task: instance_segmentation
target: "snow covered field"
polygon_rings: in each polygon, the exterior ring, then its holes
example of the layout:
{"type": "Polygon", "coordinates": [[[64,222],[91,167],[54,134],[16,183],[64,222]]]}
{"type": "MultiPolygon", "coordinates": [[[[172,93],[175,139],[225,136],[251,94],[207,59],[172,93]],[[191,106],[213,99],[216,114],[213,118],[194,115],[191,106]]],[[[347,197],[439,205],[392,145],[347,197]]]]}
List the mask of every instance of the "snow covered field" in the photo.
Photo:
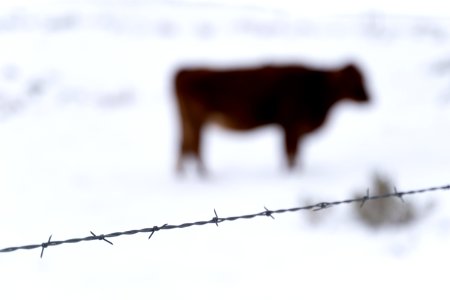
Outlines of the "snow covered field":
{"type": "MultiPolygon", "coordinates": [[[[52,5],[14,6],[2,3],[0,18],[0,248],[45,242],[50,234],[57,240],[132,229],[210,219],[215,208],[220,216],[238,215],[303,205],[307,202],[333,201],[354,197],[356,192],[365,192],[375,171],[387,175],[400,191],[449,184],[450,144],[447,137],[450,126],[450,19],[428,17],[414,18],[381,11],[358,11],[357,15],[309,16],[248,6],[189,5],[182,2],[108,1],[46,1],[52,5]],[[336,107],[326,126],[303,143],[302,166],[290,174],[284,168],[280,132],[270,127],[239,135],[214,127],[207,129],[205,154],[211,177],[205,180],[191,174],[182,179],[174,175],[177,135],[177,123],[170,78],[179,66],[199,63],[218,66],[292,62],[335,67],[350,61],[359,62],[367,74],[372,101],[367,107],[344,103],[336,107]]],[[[0,299],[45,299],[259,299],[340,298],[353,299],[408,298],[449,299],[446,271],[449,267],[450,235],[449,191],[404,198],[416,206],[433,208],[411,226],[373,231],[357,219],[349,205],[315,213],[303,212],[222,224],[158,232],[148,242],[146,234],[111,239],[115,246],[99,241],[47,248],[39,260],[40,249],[0,254],[0,299]]]]}

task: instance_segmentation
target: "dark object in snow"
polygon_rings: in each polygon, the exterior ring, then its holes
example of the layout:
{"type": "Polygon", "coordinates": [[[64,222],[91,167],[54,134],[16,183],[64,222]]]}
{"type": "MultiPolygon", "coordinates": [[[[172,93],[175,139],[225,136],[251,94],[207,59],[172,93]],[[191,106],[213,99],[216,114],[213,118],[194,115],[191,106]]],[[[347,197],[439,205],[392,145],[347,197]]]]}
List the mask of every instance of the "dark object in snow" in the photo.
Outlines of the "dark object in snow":
{"type": "Polygon", "coordinates": [[[244,69],[221,69],[195,68],[179,70],[175,76],[175,90],[180,117],[181,133],[177,166],[178,173],[183,170],[183,162],[187,155],[192,155],[198,163],[198,168],[201,173],[205,170],[201,155],[202,127],[211,122],[219,124],[226,128],[241,131],[249,130],[258,127],[271,124],[280,126],[284,133],[284,141],[288,167],[292,168],[295,164],[297,150],[299,142],[303,136],[316,130],[324,123],[331,107],[342,99],[350,99],[356,102],[368,102],[368,94],[366,90],[363,76],[360,70],[356,65],[351,64],[342,68],[324,70],[295,65],[279,66],[267,66],[244,69]]]}
{"type": "MultiPolygon", "coordinates": [[[[369,201],[354,205],[357,215],[364,223],[373,228],[380,228],[384,226],[397,226],[410,224],[418,219],[420,215],[417,208],[411,203],[407,202],[401,197],[390,196],[392,197],[386,197],[377,201],[369,201]]],[[[392,181],[381,175],[375,174],[370,192],[379,195],[386,195],[397,191],[392,182],[392,181]]],[[[361,199],[361,194],[356,196],[361,199]]]]}

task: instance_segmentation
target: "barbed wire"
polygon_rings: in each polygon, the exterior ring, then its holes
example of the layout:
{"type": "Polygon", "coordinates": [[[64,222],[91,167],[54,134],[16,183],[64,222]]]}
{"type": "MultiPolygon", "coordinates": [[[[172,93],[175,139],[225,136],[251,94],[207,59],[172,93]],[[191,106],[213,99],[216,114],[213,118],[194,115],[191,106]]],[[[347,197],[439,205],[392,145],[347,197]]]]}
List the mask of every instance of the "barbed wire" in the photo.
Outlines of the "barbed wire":
{"type": "Polygon", "coordinates": [[[214,216],[208,220],[183,223],[178,225],[165,224],[161,226],[155,226],[146,228],[115,232],[106,234],[97,235],[91,231],[91,235],[86,237],[56,241],[52,241],[52,234],[48,239],[48,241],[43,243],[20,246],[16,246],[0,249],[0,253],[7,253],[19,250],[29,250],[41,248],[41,253],[40,257],[42,258],[45,249],[49,247],[65,244],[71,244],[97,240],[101,240],[113,245],[109,239],[126,235],[134,235],[140,233],[150,233],[148,240],[157,232],[163,230],[181,229],[196,226],[201,226],[209,224],[214,224],[218,227],[220,223],[246,219],[252,219],[258,217],[269,217],[273,219],[275,214],[280,214],[305,210],[316,211],[330,208],[339,205],[359,202],[361,207],[368,201],[377,200],[395,197],[405,203],[404,196],[426,193],[437,191],[450,190],[450,185],[438,186],[399,192],[394,186],[394,192],[381,195],[369,196],[369,189],[364,197],[328,202],[320,202],[315,204],[289,208],[273,210],[264,207],[264,211],[252,214],[224,217],[219,217],[215,208],[214,211],[214,216]]]}

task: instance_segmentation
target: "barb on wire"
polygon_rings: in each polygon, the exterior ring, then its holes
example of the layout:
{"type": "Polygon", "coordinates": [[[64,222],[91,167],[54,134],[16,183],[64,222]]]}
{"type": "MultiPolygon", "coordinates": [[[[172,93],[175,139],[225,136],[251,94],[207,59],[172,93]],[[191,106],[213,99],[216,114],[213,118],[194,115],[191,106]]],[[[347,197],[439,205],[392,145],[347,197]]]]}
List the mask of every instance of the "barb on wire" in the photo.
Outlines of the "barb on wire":
{"type": "Polygon", "coordinates": [[[272,211],[268,210],[264,205],[265,213],[265,215],[272,218],[273,219],[275,219],[272,214],[272,211]]]}
{"type": "Polygon", "coordinates": [[[403,197],[403,193],[397,191],[397,189],[394,185],[394,192],[398,198],[403,202],[401,203],[405,203],[405,201],[403,197]]]}
{"type": "Polygon", "coordinates": [[[151,233],[148,238],[148,240],[152,237],[155,232],[161,230],[159,229],[163,229],[168,225],[167,223],[165,224],[164,225],[160,227],[156,226],[153,227],[151,233]]]}
{"type": "Polygon", "coordinates": [[[47,243],[42,243],[41,245],[42,249],[41,251],[40,258],[42,259],[44,253],[44,249],[48,247],[49,246],[51,241],[52,235],[50,235],[47,243]]]}
{"type": "Polygon", "coordinates": [[[83,238],[75,238],[58,241],[51,241],[52,236],[49,237],[48,241],[40,244],[34,244],[22,246],[17,246],[0,249],[0,253],[6,253],[21,250],[28,250],[41,248],[41,259],[45,248],[65,244],[70,244],[98,240],[103,240],[112,245],[114,244],[107,239],[127,235],[134,235],[140,233],[150,233],[149,240],[156,231],[163,230],[180,229],[195,226],[200,226],[208,224],[215,224],[217,227],[219,223],[230,221],[234,221],[242,219],[251,219],[262,216],[274,218],[273,215],[304,210],[310,210],[314,211],[326,209],[337,205],[355,203],[359,202],[363,204],[368,201],[383,199],[393,197],[397,197],[403,200],[403,196],[437,191],[450,190],[450,183],[449,185],[439,186],[413,190],[400,192],[394,187],[394,192],[389,194],[369,196],[369,189],[364,197],[330,202],[323,202],[311,205],[298,207],[274,210],[268,210],[265,206],[262,212],[252,214],[226,217],[219,217],[216,210],[214,209],[215,216],[210,220],[185,223],[174,225],[165,224],[162,226],[155,226],[147,228],[131,230],[100,235],[95,235],[91,230],[91,235],[83,238]]]}
{"type": "Polygon", "coordinates": [[[110,241],[106,239],[104,235],[100,235],[98,236],[94,233],[91,231],[90,230],[91,235],[97,239],[100,240],[102,240],[110,244],[111,245],[112,245],[114,244],[110,241]]]}
{"type": "Polygon", "coordinates": [[[321,210],[326,209],[334,205],[334,201],[333,203],[327,202],[323,202],[315,204],[313,209],[311,210],[316,211],[317,211],[321,210]]]}
{"type": "Polygon", "coordinates": [[[212,218],[212,222],[216,224],[216,225],[218,228],[218,224],[224,220],[220,218],[219,218],[217,213],[215,208],[214,211],[215,217],[212,218]]]}
{"type": "Polygon", "coordinates": [[[366,195],[361,202],[360,207],[361,209],[369,198],[370,196],[369,192],[370,193],[369,187],[368,189],[367,187],[366,194],[366,195]]]}

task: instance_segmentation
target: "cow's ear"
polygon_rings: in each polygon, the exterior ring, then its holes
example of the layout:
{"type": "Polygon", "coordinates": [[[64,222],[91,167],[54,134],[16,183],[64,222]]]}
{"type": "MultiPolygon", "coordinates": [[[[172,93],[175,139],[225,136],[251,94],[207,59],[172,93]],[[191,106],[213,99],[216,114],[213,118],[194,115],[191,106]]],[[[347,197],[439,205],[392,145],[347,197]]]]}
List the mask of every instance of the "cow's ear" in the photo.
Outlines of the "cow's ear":
{"type": "Polygon", "coordinates": [[[350,73],[350,72],[353,73],[357,73],[358,71],[358,69],[355,64],[351,63],[347,65],[343,68],[343,71],[347,73],[347,72],[350,73]]]}

